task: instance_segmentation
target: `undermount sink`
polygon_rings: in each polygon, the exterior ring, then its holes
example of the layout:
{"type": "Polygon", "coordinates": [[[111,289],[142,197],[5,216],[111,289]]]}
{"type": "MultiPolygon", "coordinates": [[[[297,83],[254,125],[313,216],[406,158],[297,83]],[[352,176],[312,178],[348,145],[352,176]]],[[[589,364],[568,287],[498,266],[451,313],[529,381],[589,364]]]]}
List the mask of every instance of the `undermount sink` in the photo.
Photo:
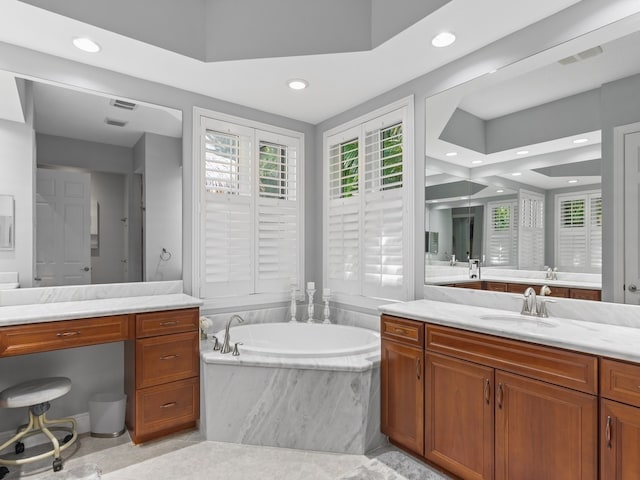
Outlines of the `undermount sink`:
{"type": "Polygon", "coordinates": [[[543,318],[518,314],[489,314],[487,315],[482,315],[478,318],[488,321],[509,323],[513,325],[528,325],[551,328],[559,326],[556,322],[547,318],[543,318]]]}

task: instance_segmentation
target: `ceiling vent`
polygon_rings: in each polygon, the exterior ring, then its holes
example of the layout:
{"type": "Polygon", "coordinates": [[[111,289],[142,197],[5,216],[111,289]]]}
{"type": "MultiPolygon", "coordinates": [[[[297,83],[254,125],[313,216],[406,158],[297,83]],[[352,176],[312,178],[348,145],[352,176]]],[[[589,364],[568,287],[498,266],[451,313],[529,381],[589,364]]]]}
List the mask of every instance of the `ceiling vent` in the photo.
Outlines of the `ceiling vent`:
{"type": "Polygon", "coordinates": [[[135,103],[126,101],[118,99],[112,99],[110,103],[112,106],[130,111],[135,109],[138,105],[135,103]]]}
{"type": "Polygon", "coordinates": [[[105,118],[105,123],[108,125],[120,127],[124,127],[128,122],[124,121],[107,118],[105,118]]]}
{"type": "Polygon", "coordinates": [[[597,46],[579,53],[575,55],[564,58],[558,61],[561,65],[568,65],[594,57],[604,52],[601,46],[597,46]]]}

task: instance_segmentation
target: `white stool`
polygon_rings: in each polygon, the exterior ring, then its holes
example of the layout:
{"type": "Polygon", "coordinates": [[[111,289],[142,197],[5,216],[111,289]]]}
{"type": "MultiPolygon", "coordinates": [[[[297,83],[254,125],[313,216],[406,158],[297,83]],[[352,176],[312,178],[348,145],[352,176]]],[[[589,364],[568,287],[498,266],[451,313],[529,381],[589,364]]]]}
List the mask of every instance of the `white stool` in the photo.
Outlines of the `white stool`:
{"type": "Polygon", "coordinates": [[[29,407],[29,423],[18,428],[16,435],[0,446],[0,452],[15,442],[15,454],[24,452],[23,438],[41,433],[47,436],[53,445],[53,449],[41,454],[15,460],[0,458],[0,480],[9,472],[7,465],[20,465],[53,456],[53,472],[60,471],[62,467],[62,460],[59,453],[74,443],[77,438],[77,425],[75,419],[69,418],[50,420],[46,418],[46,413],[50,407],[49,401],[66,394],[71,388],[71,382],[69,378],[63,377],[51,377],[24,382],[6,389],[0,393],[0,407],[9,408],[29,407]],[[61,442],[50,432],[54,430],[69,432],[61,442]],[[58,426],[67,423],[71,426],[58,426]]]}

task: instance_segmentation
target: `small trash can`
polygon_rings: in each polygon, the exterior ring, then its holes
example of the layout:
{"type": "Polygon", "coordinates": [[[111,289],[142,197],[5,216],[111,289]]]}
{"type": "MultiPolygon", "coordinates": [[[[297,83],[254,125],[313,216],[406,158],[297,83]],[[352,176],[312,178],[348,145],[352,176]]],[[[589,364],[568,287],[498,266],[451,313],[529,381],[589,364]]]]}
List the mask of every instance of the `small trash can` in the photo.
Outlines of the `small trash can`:
{"type": "Polygon", "coordinates": [[[89,400],[90,428],[90,433],[92,437],[105,438],[112,438],[122,435],[125,431],[125,425],[124,425],[126,406],[126,394],[120,393],[98,393],[91,396],[89,400]]]}

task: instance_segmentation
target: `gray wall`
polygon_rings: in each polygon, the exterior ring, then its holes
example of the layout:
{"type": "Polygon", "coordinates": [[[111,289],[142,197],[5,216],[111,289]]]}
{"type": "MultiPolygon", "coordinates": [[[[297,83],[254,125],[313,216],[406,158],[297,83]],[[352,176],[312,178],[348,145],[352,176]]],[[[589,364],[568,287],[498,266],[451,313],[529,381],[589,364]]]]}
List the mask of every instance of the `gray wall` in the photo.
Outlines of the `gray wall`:
{"type": "Polygon", "coordinates": [[[13,196],[15,217],[14,221],[15,235],[14,239],[15,247],[12,251],[0,251],[0,271],[11,272],[17,272],[21,286],[27,287],[32,285],[33,279],[34,248],[32,239],[34,238],[34,227],[31,220],[34,216],[35,182],[35,133],[33,129],[33,98],[31,86],[27,85],[24,91],[24,106],[26,120],[25,124],[0,119],[0,194],[13,196]]]}

